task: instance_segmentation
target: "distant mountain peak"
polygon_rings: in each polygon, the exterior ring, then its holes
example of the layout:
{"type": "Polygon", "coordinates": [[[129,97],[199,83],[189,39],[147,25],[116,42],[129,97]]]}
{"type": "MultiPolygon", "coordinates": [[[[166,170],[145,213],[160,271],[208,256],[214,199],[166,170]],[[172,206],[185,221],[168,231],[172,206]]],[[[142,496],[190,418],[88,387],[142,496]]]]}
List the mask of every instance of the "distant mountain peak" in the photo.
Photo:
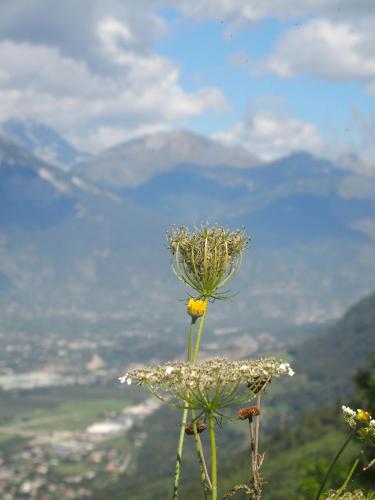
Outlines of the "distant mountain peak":
{"type": "Polygon", "coordinates": [[[193,166],[208,167],[221,167],[226,166],[238,168],[253,167],[261,162],[240,146],[226,146],[217,141],[183,129],[178,129],[150,134],[112,147],[100,153],[90,160],[77,166],[79,174],[93,181],[102,183],[108,186],[116,187],[135,186],[143,183],[159,173],[172,170],[179,165],[188,164],[193,166]]]}
{"type": "Polygon", "coordinates": [[[0,132],[6,138],[18,144],[39,158],[49,163],[66,169],[85,156],[87,156],[78,151],[68,142],[54,129],[43,124],[29,120],[10,119],[0,124],[0,132]]]}

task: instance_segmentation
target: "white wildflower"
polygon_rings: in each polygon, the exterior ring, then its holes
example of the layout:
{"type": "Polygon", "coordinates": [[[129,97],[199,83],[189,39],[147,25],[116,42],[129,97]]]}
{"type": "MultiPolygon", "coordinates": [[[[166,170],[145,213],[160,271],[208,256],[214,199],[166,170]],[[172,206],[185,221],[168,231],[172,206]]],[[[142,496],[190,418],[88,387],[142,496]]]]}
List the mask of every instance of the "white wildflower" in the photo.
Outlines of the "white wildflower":
{"type": "Polygon", "coordinates": [[[349,417],[354,417],[356,414],[356,412],[349,407],[342,405],[342,410],[343,414],[349,417]]]}
{"type": "Polygon", "coordinates": [[[287,374],[292,375],[293,371],[289,364],[273,358],[253,360],[232,361],[225,358],[215,358],[206,360],[195,366],[188,362],[170,362],[166,364],[150,368],[145,367],[132,370],[126,374],[126,381],[130,386],[129,379],[139,385],[149,387],[152,393],[157,393],[161,399],[168,400],[168,405],[174,400],[174,405],[188,404],[190,408],[205,410],[213,402],[216,408],[234,406],[251,400],[258,391],[274,377],[287,374]]]}
{"type": "Polygon", "coordinates": [[[281,363],[279,366],[279,372],[282,373],[286,373],[290,376],[293,376],[295,372],[294,372],[289,363],[281,363]]]}
{"type": "Polygon", "coordinates": [[[132,379],[131,378],[127,378],[126,383],[128,384],[126,385],[131,385],[132,381],[132,379]]]}

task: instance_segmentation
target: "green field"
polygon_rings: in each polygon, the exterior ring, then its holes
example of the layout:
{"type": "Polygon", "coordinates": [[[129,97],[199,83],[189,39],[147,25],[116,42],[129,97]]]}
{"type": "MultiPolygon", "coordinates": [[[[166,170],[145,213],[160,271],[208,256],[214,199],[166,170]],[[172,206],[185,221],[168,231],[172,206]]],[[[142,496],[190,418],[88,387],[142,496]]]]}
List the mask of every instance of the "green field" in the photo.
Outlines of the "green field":
{"type": "Polygon", "coordinates": [[[30,421],[20,423],[16,426],[25,430],[30,430],[38,432],[60,430],[73,431],[71,430],[84,431],[90,425],[96,421],[104,418],[100,413],[104,411],[121,411],[126,405],[124,401],[114,400],[103,400],[102,399],[89,401],[77,401],[65,403],[60,405],[55,408],[47,409],[39,409],[31,413],[30,417],[30,421]]]}

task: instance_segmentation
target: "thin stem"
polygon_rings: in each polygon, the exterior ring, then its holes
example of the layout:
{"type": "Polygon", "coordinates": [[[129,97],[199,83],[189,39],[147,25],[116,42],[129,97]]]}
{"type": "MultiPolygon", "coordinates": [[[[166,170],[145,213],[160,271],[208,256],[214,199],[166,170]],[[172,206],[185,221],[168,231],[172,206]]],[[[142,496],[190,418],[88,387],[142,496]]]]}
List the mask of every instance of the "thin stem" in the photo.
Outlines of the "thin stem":
{"type": "Polygon", "coordinates": [[[193,365],[196,365],[198,358],[200,346],[201,338],[205,321],[207,309],[207,307],[204,313],[200,319],[197,335],[196,343],[195,346],[193,359],[192,361],[193,365]]]}
{"type": "Polygon", "coordinates": [[[208,493],[212,488],[211,481],[208,472],[201,441],[199,434],[198,435],[195,419],[195,410],[192,410],[192,417],[194,436],[198,458],[201,474],[201,480],[205,499],[209,498],[207,497],[208,493]]]}
{"type": "MultiPolygon", "coordinates": [[[[259,441],[260,421],[260,417],[256,415],[255,424],[255,459],[258,466],[259,441]]],[[[257,396],[256,401],[256,405],[260,411],[261,397],[261,393],[258,393],[257,396]]]]}
{"type": "MultiPolygon", "coordinates": [[[[182,456],[184,444],[185,434],[185,429],[187,421],[188,413],[188,409],[186,406],[183,411],[180,430],[178,445],[176,461],[174,481],[173,492],[173,500],[178,500],[178,494],[181,471],[182,456]]],[[[196,319],[192,317],[189,332],[188,340],[187,361],[189,362],[191,359],[192,346],[195,327],[196,319]]]]}
{"type": "MultiPolygon", "coordinates": [[[[258,414],[255,418],[254,424],[251,423],[252,436],[253,440],[251,444],[252,452],[252,460],[253,480],[254,492],[252,498],[256,500],[260,499],[261,494],[260,485],[259,471],[261,464],[259,458],[259,448],[260,426],[260,418],[258,414]]],[[[261,392],[258,392],[256,399],[256,405],[260,411],[261,399],[261,392]]]]}
{"type": "MultiPolygon", "coordinates": [[[[174,480],[173,496],[173,500],[178,500],[178,494],[181,471],[181,466],[185,435],[185,428],[187,421],[188,412],[188,408],[185,406],[182,417],[180,433],[179,437],[174,480]]],[[[198,359],[200,343],[204,325],[206,314],[206,310],[203,315],[200,319],[197,336],[192,363],[196,365],[198,359]]],[[[196,319],[192,318],[189,333],[188,341],[187,360],[191,361],[192,348],[194,331],[195,329],[196,319]]]]}
{"type": "Polygon", "coordinates": [[[353,465],[346,478],[345,481],[339,490],[337,491],[333,500],[335,500],[339,498],[339,496],[346,488],[353,475],[358,464],[360,460],[358,456],[357,458],[354,462],[353,465]]]}
{"type": "Polygon", "coordinates": [[[184,407],[181,423],[177,454],[174,481],[173,496],[173,500],[177,500],[178,496],[179,483],[180,479],[181,468],[183,448],[184,444],[185,432],[185,428],[187,420],[188,413],[188,409],[184,407]]]}
{"type": "Polygon", "coordinates": [[[321,493],[322,493],[328,478],[333,468],[341,455],[355,434],[356,430],[354,428],[347,438],[338,452],[333,459],[324,477],[318,492],[314,499],[315,500],[319,500],[320,498],[321,493]]]}
{"type": "Polygon", "coordinates": [[[214,425],[214,421],[211,411],[207,416],[209,428],[210,439],[211,449],[211,469],[212,491],[211,500],[217,500],[217,455],[215,435],[214,425]]]}
{"type": "Polygon", "coordinates": [[[254,453],[254,448],[255,450],[254,443],[254,432],[252,419],[249,418],[250,441],[250,452],[251,472],[252,477],[253,475],[254,490],[256,491],[257,486],[256,481],[257,474],[256,473],[256,459],[254,453]]]}
{"type": "Polygon", "coordinates": [[[197,317],[192,317],[188,336],[188,343],[187,356],[187,360],[188,362],[191,361],[192,352],[193,346],[193,341],[195,326],[197,317]]]}

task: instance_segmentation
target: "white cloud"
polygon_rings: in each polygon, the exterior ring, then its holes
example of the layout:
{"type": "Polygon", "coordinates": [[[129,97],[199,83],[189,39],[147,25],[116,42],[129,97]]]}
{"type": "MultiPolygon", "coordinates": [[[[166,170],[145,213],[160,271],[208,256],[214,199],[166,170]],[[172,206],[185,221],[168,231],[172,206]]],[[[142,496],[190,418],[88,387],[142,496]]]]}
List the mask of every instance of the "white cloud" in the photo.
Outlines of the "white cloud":
{"type": "Polygon", "coordinates": [[[372,30],[367,32],[356,28],[348,23],[334,23],[326,19],[313,19],[298,27],[289,30],[282,34],[272,54],[255,69],[272,72],[282,77],[292,77],[299,74],[309,74],[324,79],[338,81],[357,79],[370,83],[368,88],[370,92],[375,80],[375,37],[372,30]]]}
{"type": "MultiPolygon", "coordinates": [[[[363,81],[366,85],[366,94],[375,96],[375,5],[373,0],[288,0],[212,0],[202,0],[198,3],[187,0],[178,0],[177,3],[184,14],[199,20],[221,20],[226,30],[232,32],[239,26],[254,23],[269,17],[296,23],[296,27],[284,31],[270,56],[252,67],[255,73],[270,72],[282,77],[291,77],[301,74],[309,74],[324,79],[336,81],[352,80],[363,81]]],[[[233,56],[232,61],[243,64],[244,57],[240,53],[233,56]]]]}
{"type": "Polygon", "coordinates": [[[300,150],[316,152],[322,148],[322,141],[314,125],[300,120],[283,111],[256,111],[249,114],[228,131],[215,134],[215,138],[228,145],[241,144],[253,154],[266,161],[274,159],[295,151],[300,150]]]}
{"type": "MultiPolygon", "coordinates": [[[[158,8],[171,7],[181,11],[183,16],[201,20],[221,20],[225,30],[246,23],[253,23],[270,16],[280,19],[293,19],[303,23],[300,27],[288,31],[282,35],[273,53],[263,63],[261,69],[274,72],[281,76],[291,76],[301,73],[309,73],[328,79],[361,79],[366,82],[368,94],[375,94],[375,35],[372,27],[375,16],[373,0],[269,0],[202,0],[196,3],[189,0],[140,0],[133,2],[118,0],[65,0],[61,3],[38,0],[1,0],[0,11],[0,120],[10,117],[35,119],[54,127],[78,147],[97,150],[123,140],[136,137],[145,132],[165,130],[175,126],[184,126],[189,118],[210,111],[220,111],[228,105],[221,91],[214,87],[202,87],[193,92],[184,91],[180,79],[180,68],[171,60],[156,54],[155,43],[168,33],[168,24],[158,13],[158,8]],[[309,19],[312,15],[320,19],[309,19]]],[[[315,128],[289,117],[282,117],[287,125],[278,132],[292,140],[290,149],[304,141],[312,147],[320,141],[315,128]]],[[[266,143],[251,150],[270,149],[275,152],[287,149],[283,139],[268,141],[273,131],[266,130],[272,121],[266,112],[262,118],[258,112],[250,135],[260,136],[266,143]]],[[[249,125],[243,121],[238,126],[245,138],[249,132],[249,125]]],[[[230,131],[225,134],[226,140],[230,140],[230,131]]]]}
{"type": "Polygon", "coordinates": [[[374,9],[373,0],[260,0],[201,0],[197,3],[190,0],[178,0],[174,3],[183,11],[185,15],[201,20],[219,19],[231,22],[235,24],[251,23],[262,19],[266,17],[271,17],[283,20],[292,19],[298,19],[310,16],[322,16],[335,19],[354,19],[368,16],[374,9]]]}
{"type": "Polygon", "coordinates": [[[139,135],[140,130],[162,130],[175,123],[210,110],[219,111],[227,105],[222,93],[214,87],[203,87],[194,92],[186,93],[179,83],[180,70],[173,62],[154,53],[140,54],[121,45],[125,35],[131,36],[126,27],[106,21],[98,27],[100,38],[106,40],[102,47],[119,70],[113,73],[97,73],[86,63],[61,54],[56,48],[32,44],[27,42],[19,43],[7,40],[0,43],[0,66],[3,70],[0,81],[0,121],[10,117],[35,119],[52,126],[64,134],[77,146],[97,150],[113,144],[110,135],[120,141],[139,135]]]}
{"type": "Polygon", "coordinates": [[[220,111],[229,105],[218,88],[203,86],[192,92],[185,91],[180,81],[180,69],[175,62],[155,53],[155,42],[167,33],[167,23],[152,10],[156,3],[141,0],[133,5],[117,0],[91,0],[55,2],[3,0],[0,7],[0,121],[10,118],[26,118],[39,121],[55,128],[79,148],[96,151],[120,141],[139,136],[144,132],[158,131],[182,125],[190,118],[210,111],[220,111]]]}

